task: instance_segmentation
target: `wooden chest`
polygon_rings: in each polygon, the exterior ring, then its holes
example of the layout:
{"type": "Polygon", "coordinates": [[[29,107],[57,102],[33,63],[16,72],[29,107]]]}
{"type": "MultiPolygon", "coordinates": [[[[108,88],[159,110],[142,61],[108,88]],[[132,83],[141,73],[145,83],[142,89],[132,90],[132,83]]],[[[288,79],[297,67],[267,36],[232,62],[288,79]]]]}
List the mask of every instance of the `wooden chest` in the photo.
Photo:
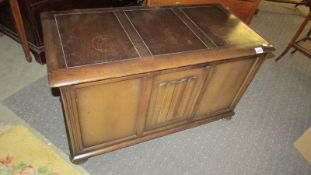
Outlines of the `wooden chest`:
{"type": "Polygon", "coordinates": [[[222,118],[232,116],[234,108],[264,60],[265,55],[275,49],[246,25],[220,5],[214,4],[202,6],[188,6],[153,8],[134,7],[128,8],[94,9],[44,13],[41,17],[42,21],[47,61],[49,83],[51,87],[60,88],[73,163],[78,162],[90,157],[199,125],[222,118]]]}

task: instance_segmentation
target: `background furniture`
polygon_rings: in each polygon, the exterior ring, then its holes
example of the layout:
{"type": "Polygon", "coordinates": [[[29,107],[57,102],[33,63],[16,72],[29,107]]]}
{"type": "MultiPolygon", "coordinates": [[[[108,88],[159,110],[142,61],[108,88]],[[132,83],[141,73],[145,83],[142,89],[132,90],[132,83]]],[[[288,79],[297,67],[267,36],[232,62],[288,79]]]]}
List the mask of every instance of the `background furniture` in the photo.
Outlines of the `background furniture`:
{"type": "Polygon", "coordinates": [[[20,8],[17,0],[9,0],[11,10],[13,18],[14,18],[14,22],[18,36],[20,40],[25,56],[27,61],[29,62],[33,61],[32,60],[31,56],[27,39],[25,32],[24,24],[23,23],[23,19],[20,13],[20,8]]]}
{"type": "Polygon", "coordinates": [[[93,156],[175,132],[233,115],[233,110],[263,62],[266,54],[274,50],[272,46],[222,6],[212,5],[151,8],[139,7],[108,9],[82,10],[44,13],[42,17],[43,29],[46,51],[49,83],[51,87],[60,88],[72,157],[72,161],[77,162],[85,160],[93,156]]]}
{"type": "Polygon", "coordinates": [[[260,3],[260,0],[147,0],[147,5],[150,6],[163,6],[170,5],[189,4],[201,4],[216,3],[220,3],[230,8],[231,11],[246,23],[248,24],[250,23],[252,18],[255,14],[258,7],[260,3]]]}
{"type": "Polygon", "coordinates": [[[310,29],[306,36],[299,40],[295,42],[294,46],[293,44],[294,50],[290,53],[292,54],[296,52],[296,51],[300,51],[309,57],[311,57],[311,39],[310,37],[311,33],[311,29],[310,29]]]}
{"type": "Polygon", "coordinates": [[[296,41],[304,30],[311,18],[311,0],[302,0],[298,2],[298,1],[277,0],[276,0],[266,0],[269,1],[282,3],[286,3],[295,4],[295,6],[301,5],[305,5],[306,6],[309,8],[309,12],[300,26],[292,38],[287,46],[283,51],[275,60],[276,61],[280,60],[292,47],[296,49],[291,53],[293,53],[298,50],[305,54],[309,56],[311,56],[310,51],[311,47],[310,49],[309,39],[310,31],[309,32],[306,37],[305,37],[301,40],[296,41]]]}
{"type": "Polygon", "coordinates": [[[24,49],[26,58],[30,61],[30,57],[27,44],[34,55],[37,62],[41,63],[45,63],[44,48],[40,18],[40,13],[44,11],[64,10],[68,9],[83,8],[88,8],[111,7],[116,6],[137,5],[141,3],[139,0],[9,0],[5,0],[0,6],[0,30],[14,39],[23,43],[23,49],[24,49]],[[17,30],[16,30],[13,17],[14,16],[16,23],[17,30]],[[22,29],[22,23],[25,30],[22,29]],[[21,15],[24,19],[19,18],[21,15]],[[26,42],[25,38],[27,38],[28,43],[26,42]],[[17,4],[19,4],[20,10],[17,5],[17,4]],[[19,13],[21,14],[19,17],[19,13]]]}

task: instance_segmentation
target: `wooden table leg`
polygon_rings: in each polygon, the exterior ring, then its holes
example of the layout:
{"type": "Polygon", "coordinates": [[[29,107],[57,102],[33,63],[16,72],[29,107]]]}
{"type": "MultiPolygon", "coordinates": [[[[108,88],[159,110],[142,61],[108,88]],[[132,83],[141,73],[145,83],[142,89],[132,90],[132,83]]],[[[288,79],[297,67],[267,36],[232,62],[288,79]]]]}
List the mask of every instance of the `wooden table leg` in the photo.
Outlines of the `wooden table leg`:
{"type": "Polygon", "coordinates": [[[308,23],[308,22],[311,18],[311,10],[309,7],[309,13],[305,18],[303,22],[300,26],[299,28],[287,46],[284,50],[275,60],[276,61],[280,60],[291,48],[295,43],[298,38],[308,23]]]}
{"type": "Polygon", "coordinates": [[[11,9],[15,24],[17,32],[19,36],[22,46],[25,56],[27,61],[30,62],[32,61],[32,59],[29,48],[28,42],[26,36],[23,21],[20,12],[19,5],[17,1],[18,0],[9,0],[11,9]]]}

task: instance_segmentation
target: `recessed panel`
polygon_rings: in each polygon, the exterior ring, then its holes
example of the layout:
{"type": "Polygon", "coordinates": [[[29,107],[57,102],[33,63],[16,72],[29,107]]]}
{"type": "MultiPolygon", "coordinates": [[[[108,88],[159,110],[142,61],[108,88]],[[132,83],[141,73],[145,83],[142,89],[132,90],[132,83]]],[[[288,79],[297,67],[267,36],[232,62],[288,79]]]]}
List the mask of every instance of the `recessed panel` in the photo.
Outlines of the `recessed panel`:
{"type": "Polygon", "coordinates": [[[136,135],[136,124],[140,90],[141,84],[141,79],[134,79],[132,80],[128,80],[105,84],[100,84],[77,89],[77,102],[81,132],[82,142],[85,147],[101,144],[109,143],[109,142],[131,137],[136,135]]]}
{"type": "Polygon", "coordinates": [[[172,53],[202,49],[206,49],[205,45],[195,35],[175,14],[171,9],[151,9],[147,10],[140,10],[126,11],[127,15],[141,37],[154,56],[155,55],[172,53]]]}
{"type": "Polygon", "coordinates": [[[71,14],[55,16],[55,20],[58,26],[58,31],[67,67],[81,66],[89,64],[104,63],[108,62],[134,58],[139,56],[138,55],[133,45],[127,36],[122,27],[113,13],[95,13],[91,14],[71,14]]]}
{"type": "Polygon", "coordinates": [[[208,79],[206,89],[203,88],[204,94],[198,106],[196,113],[196,117],[200,118],[203,117],[210,116],[214,114],[228,110],[238,92],[242,85],[246,77],[255,61],[255,59],[247,59],[243,60],[220,64],[213,66],[211,72],[210,79],[208,79]]]}
{"type": "Polygon", "coordinates": [[[254,37],[254,35],[241,20],[225,12],[225,10],[219,7],[215,6],[206,6],[204,7],[188,7],[182,8],[186,15],[190,17],[193,22],[211,39],[213,40],[216,45],[220,47],[223,46],[240,46],[244,44],[251,43],[259,41],[257,37],[254,37]]]}
{"type": "Polygon", "coordinates": [[[185,122],[187,118],[191,117],[193,107],[194,107],[196,99],[199,93],[199,90],[203,82],[204,76],[203,76],[206,70],[205,68],[196,68],[192,69],[167,73],[162,74],[155,77],[154,79],[151,97],[146,122],[146,130],[151,131],[149,130],[157,129],[169,126],[170,127],[181,122],[185,122]]]}

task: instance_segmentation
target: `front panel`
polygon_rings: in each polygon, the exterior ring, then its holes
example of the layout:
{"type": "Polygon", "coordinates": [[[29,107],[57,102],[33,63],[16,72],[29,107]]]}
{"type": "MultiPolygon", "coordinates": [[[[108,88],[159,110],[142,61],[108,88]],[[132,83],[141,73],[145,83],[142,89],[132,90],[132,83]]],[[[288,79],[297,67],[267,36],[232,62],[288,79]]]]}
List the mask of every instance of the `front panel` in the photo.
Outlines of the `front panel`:
{"type": "Polygon", "coordinates": [[[123,81],[100,84],[93,84],[83,87],[77,87],[76,92],[76,101],[79,121],[82,143],[85,148],[99,144],[107,144],[111,142],[121,141],[127,138],[131,138],[136,136],[136,122],[138,114],[137,114],[141,89],[141,78],[136,79],[124,80],[123,81]]]}
{"type": "Polygon", "coordinates": [[[204,76],[206,72],[206,68],[197,68],[195,69],[190,69],[182,71],[177,71],[169,73],[166,73],[155,76],[153,84],[152,91],[149,108],[148,109],[148,115],[146,121],[146,130],[158,129],[164,127],[186,121],[190,117],[198,95],[204,80],[204,76]]]}
{"type": "Polygon", "coordinates": [[[232,110],[230,107],[234,99],[242,85],[249,72],[255,61],[255,59],[250,58],[242,60],[224,63],[215,65],[211,67],[210,73],[208,79],[205,83],[205,88],[202,89],[203,94],[200,100],[199,105],[196,111],[195,116],[199,118],[221,113],[225,111],[232,110]]]}

